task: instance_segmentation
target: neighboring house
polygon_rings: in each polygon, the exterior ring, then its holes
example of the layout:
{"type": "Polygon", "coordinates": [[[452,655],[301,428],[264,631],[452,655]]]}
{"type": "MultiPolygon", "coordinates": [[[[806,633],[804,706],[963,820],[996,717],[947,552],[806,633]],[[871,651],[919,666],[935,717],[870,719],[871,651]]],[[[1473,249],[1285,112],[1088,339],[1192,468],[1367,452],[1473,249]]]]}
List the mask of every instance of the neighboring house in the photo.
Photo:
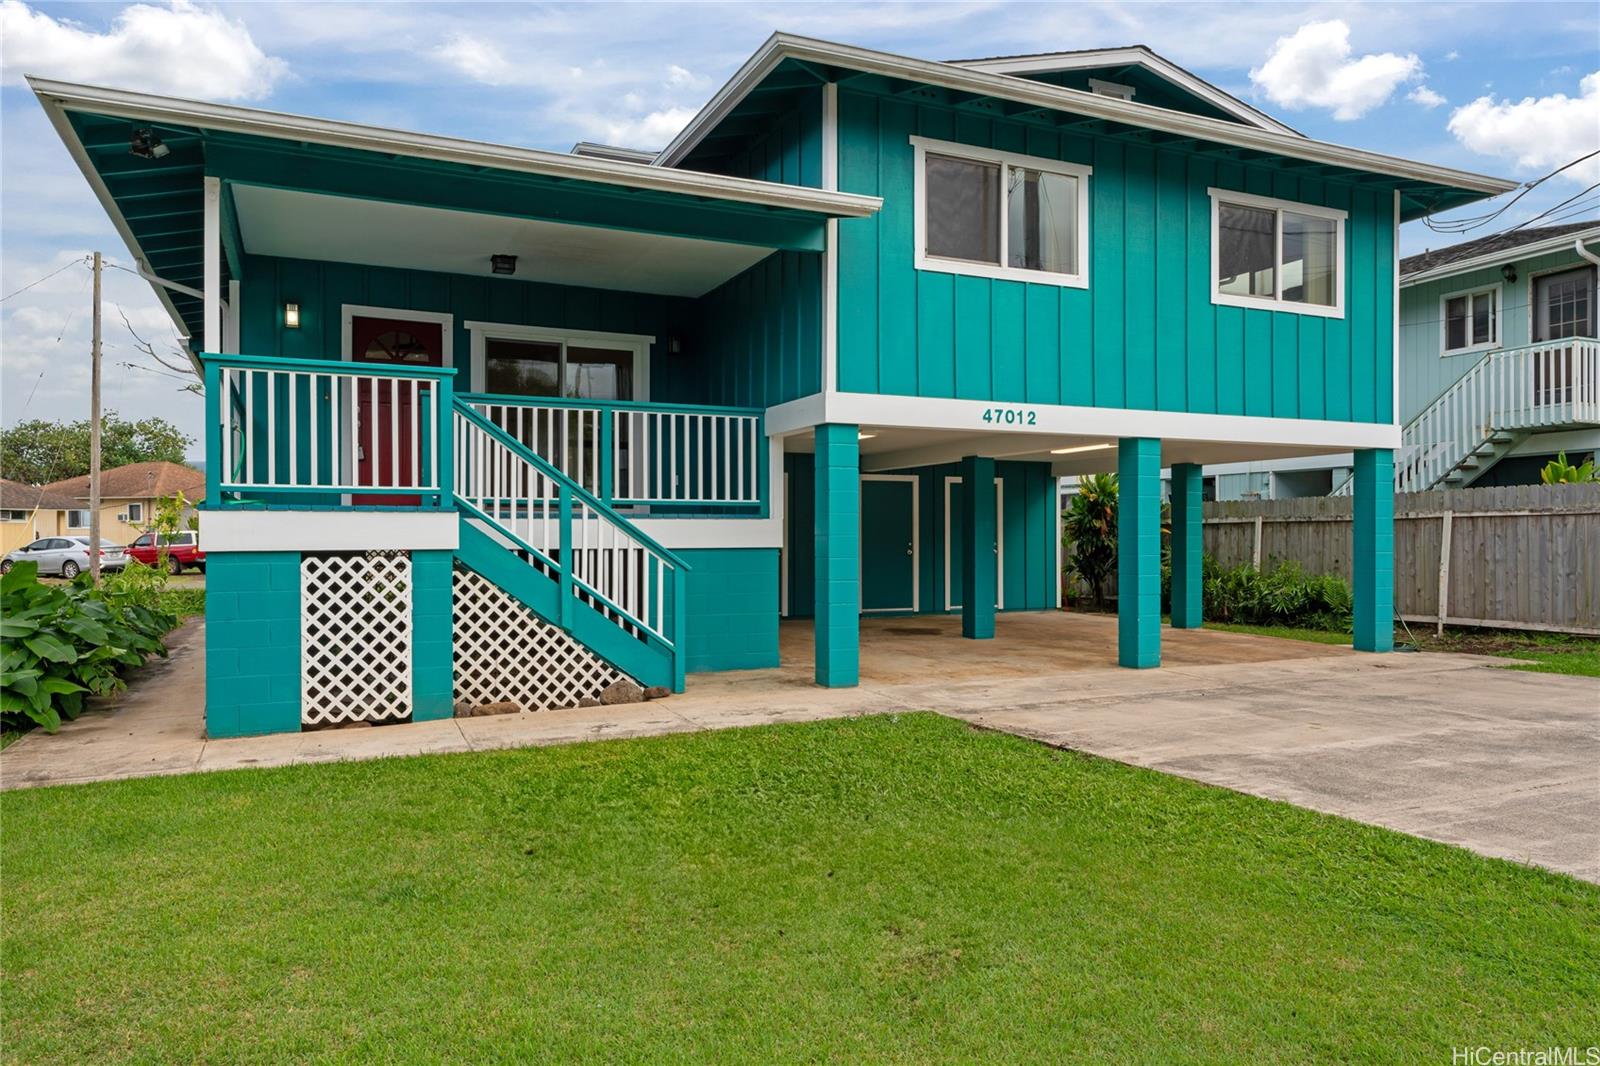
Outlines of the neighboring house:
{"type": "MultiPolygon", "coordinates": [[[[1513,230],[1404,258],[1401,262],[1399,394],[1404,439],[1396,464],[1396,490],[1539,483],[1540,470],[1561,451],[1576,465],[1600,452],[1600,344],[1596,341],[1600,248],[1600,220],[1513,230]]],[[[1224,465],[1211,468],[1218,500],[1288,498],[1348,491],[1351,457],[1343,455],[1224,465]]]]}
{"type": "Polygon", "coordinates": [[[686,673],[777,665],[780,615],[813,618],[817,682],[856,684],[863,614],[959,612],[968,638],[993,637],[996,611],[1052,609],[1059,602],[1056,476],[1118,469],[1123,483],[1119,661],[1153,667],[1160,657],[1159,470],[1177,463],[1182,504],[1174,518],[1174,625],[1199,624],[1199,502],[1204,464],[1355,452],[1355,644],[1384,651],[1390,643],[1392,451],[1401,442],[1393,371],[1399,223],[1510,190],[1514,183],[1309,139],[1142,48],[941,63],[775,34],[659,155],[587,146],[565,154],[41,80],[30,84],[130,248],[194,349],[206,380],[207,716],[213,736],[273,731],[345,721],[449,716],[455,702],[561,706],[591,697],[620,676],[682,689],[686,673]]]}
{"type": "Polygon", "coordinates": [[[66,522],[68,511],[77,507],[77,500],[45,487],[27,485],[6,479],[0,479],[0,556],[43,537],[67,534],[66,522]]]}
{"type": "MultiPolygon", "coordinates": [[[[150,526],[157,505],[181,492],[192,505],[204,500],[205,475],[189,466],[161,461],[130,464],[101,472],[100,535],[102,539],[126,546],[150,526]]],[[[48,484],[44,489],[73,501],[64,518],[62,532],[87,535],[90,521],[90,495],[88,474],[48,484]]]]}

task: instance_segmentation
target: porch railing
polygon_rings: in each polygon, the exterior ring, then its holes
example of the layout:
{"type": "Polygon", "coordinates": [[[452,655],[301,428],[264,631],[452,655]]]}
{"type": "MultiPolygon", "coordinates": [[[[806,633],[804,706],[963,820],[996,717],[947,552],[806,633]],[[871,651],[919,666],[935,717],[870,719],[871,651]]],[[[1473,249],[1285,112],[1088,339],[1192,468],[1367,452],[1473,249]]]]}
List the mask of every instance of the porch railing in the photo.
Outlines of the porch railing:
{"type": "Polygon", "coordinates": [[[207,439],[207,504],[222,507],[246,501],[297,500],[319,497],[332,504],[445,508],[451,505],[450,418],[454,370],[230,355],[204,355],[207,439]]]}
{"type": "Polygon", "coordinates": [[[460,398],[496,426],[608,504],[670,513],[709,509],[731,513],[766,513],[769,472],[763,413],[759,409],[516,397],[469,393],[460,398]]]}

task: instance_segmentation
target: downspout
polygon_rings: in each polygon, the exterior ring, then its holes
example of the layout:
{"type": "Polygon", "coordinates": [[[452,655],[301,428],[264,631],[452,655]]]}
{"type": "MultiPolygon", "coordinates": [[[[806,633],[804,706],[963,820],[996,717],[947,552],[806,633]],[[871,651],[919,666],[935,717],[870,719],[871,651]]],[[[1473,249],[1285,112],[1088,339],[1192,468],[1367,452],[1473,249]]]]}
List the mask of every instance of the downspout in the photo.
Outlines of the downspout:
{"type": "Polygon", "coordinates": [[[1575,238],[1574,249],[1577,254],[1588,261],[1600,267],[1600,257],[1589,251],[1585,245],[1584,240],[1581,238],[1575,238]]]}

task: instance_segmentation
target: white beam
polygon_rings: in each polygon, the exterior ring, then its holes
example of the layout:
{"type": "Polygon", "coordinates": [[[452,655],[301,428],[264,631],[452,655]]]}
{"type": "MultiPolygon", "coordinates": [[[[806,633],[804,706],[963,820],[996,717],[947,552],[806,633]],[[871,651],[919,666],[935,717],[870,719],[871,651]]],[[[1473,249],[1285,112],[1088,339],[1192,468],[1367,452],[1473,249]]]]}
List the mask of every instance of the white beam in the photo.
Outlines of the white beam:
{"type": "Polygon", "coordinates": [[[221,179],[207,175],[203,180],[204,196],[203,221],[203,325],[202,342],[204,352],[219,353],[223,346],[222,317],[221,264],[222,254],[220,220],[221,179]]]}

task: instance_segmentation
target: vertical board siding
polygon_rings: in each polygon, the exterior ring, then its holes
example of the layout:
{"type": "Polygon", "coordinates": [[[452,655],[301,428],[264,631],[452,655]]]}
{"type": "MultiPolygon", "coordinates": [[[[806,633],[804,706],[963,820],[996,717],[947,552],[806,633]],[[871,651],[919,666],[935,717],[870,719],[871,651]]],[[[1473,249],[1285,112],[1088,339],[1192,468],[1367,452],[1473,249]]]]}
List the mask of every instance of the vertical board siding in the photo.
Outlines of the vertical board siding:
{"type": "Polygon", "coordinates": [[[956,111],[913,93],[892,97],[845,87],[839,94],[841,188],[885,198],[878,216],[840,222],[840,389],[851,392],[1372,422],[1392,419],[1393,202],[1391,193],[1283,173],[1267,165],[1216,161],[1181,150],[1061,132],[969,110],[956,111]],[[1084,289],[922,272],[913,269],[913,151],[908,139],[914,134],[1091,165],[1089,287],[1084,289]],[[1210,302],[1211,185],[1347,210],[1344,320],[1275,311],[1219,307],[1210,302]]]}
{"type": "Polygon", "coordinates": [[[821,390],[821,259],[813,253],[776,252],[700,299],[689,352],[674,358],[681,394],[665,397],[676,401],[767,407],[821,390]]]}

